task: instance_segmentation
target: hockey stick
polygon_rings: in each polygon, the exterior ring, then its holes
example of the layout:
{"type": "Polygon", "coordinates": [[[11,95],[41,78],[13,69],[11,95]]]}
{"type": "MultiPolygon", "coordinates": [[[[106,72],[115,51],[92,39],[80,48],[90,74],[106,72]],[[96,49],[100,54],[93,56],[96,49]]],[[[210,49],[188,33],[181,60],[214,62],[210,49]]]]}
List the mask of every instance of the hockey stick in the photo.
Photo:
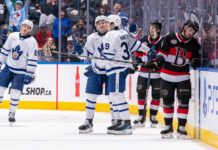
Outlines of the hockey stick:
{"type": "MultiPolygon", "coordinates": [[[[120,60],[113,60],[115,59],[110,60],[105,58],[97,57],[94,56],[90,58],[93,59],[104,60],[109,61],[118,62],[130,64],[134,64],[132,65],[136,64],[136,63],[128,61],[120,60]]],[[[58,54],[71,56],[83,58],[87,58],[87,56],[84,56],[75,54],[67,53],[56,51],[52,51],[52,53],[54,53],[58,54]]]]}

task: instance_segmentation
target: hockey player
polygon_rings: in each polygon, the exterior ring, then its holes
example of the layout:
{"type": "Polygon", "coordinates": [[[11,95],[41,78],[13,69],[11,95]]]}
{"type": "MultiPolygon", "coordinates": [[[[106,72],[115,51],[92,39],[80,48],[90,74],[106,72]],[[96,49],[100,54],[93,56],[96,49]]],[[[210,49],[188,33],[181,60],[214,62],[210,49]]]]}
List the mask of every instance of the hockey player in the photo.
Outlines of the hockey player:
{"type": "MultiPolygon", "coordinates": [[[[132,123],[134,123],[133,128],[142,127],[146,126],[145,125],[146,113],[146,107],[147,99],[144,98],[148,97],[146,95],[147,84],[148,85],[152,87],[151,95],[152,93],[152,98],[150,106],[150,117],[151,127],[155,127],[159,123],[156,119],[156,117],[158,110],[160,102],[160,71],[159,69],[155,70],[150,70],[145,66],[147,65],[142,65],[140,69],[141,72],[139,74],[137,83],[138,103],[138,108],[139,118],[132,123]],[[149,77],[149,71],[151,71],[150,79],[148,79],[149,77]]],[[[157,53],[159,49],[160,51],[162,41],[162,37],[160,35],[162,24],[157,20],[155,20],[150,23],[149,31],[149,35],[147,35],[141,38],[140,41],[145,43],[148,47],[153,49],[157,53]]],[[[138,52],[136,52],[136,58],[139,58],[139,60],[143,60],[143,57],[145,57],[146,53],[138,52]]]]}
{"type": "MultiPolygon", "coordinates": [[[[103,93],[103,86],[106,82],[106,75],[105,67],[101,60],[93,59],[92,60],[91,65],[87,68],[87,72],[84,73],[88,77],[86,87],[86,93],[87,97],[86,102],[86,120],[84,124],[79,127],[79,133],[86,133],[93,132],[93,120],[96,103],[97,97],[103,93]]],[[[101,53],[103,49],[102,40],[108,30],[108,24],[109,26],[108,20],[106,16],[101,15],[101,16],[96,17],[95,21],[95,25],[97,30],[97,32],[93,33],[92,34],[88,36],[87,41],[84,47],[83,48],[78,44],[74,46],[75,51],[76,53],[84,55],[90,58],[95,57],[101,57],[101,53]]],[[[106,93],[104,94],[107,94],[107,90],[106,93]]]]}
{"type": "Polygon", "coordinates": [[[120,29],[121,21],[120,17],[117,15],[110,15],[108,17],[110,24],[110,31],[105,36],[103,40],[103,47],[104,47],[102,55],[105,58],[112,61],[106,61],[106,70],[107,74],[109,95],[109,99],[112,103],[113,110],[116,121],[111,125],[113,126],[108,127],[108,134],[132,134],[131,128],[132,129],[130,120],[128,104],[125,98],[124,94],[126,83],[126,78],[129,73],[129,69],[133,66],[129,63],[121,63],[112,60],[116,60],[131,61],[131,53],[138,49],[147,52],[149,51],[149,48],[141,42],[136,40],[131,37],[129,33],[122,29],[120,29]]]}
{"type": "Polygon", "coordinates": [[[161,76],[160,86],[161,90],[161,97],[163,100],[163,105],[164,119],[166,128],[160,132],[163,138],[173,138],[173,125],[172,127],[173,120],[175,95],[174,94],[175,90],[177,91],[178,105],[177,111],[178,123],[178,130],[177,128],[178,137],[183,137],[187,135],[187,131],[185,129],[189,107],[189,101],[191,97],[191,86],[189,68],[189,63],[193,68],[200,67],[200,59],[199,52],[200,46],[196,39],[193,36],[197,33],[199,29],[199,24],[195,21],[189,20],[185,22],[180,33],[171,33],[164,38],[163,45],[157,56],[157,59],[148,65],[151,68],[155,67],[159,68],[162,66],[160,77],[161,76]]]}
{"type": "Polygon", "coordinates": [[[10,91],[10,97],[11,95],[9,114],[9,122],[15,122],[15,114],[20,98],[24,85],[25,84],[29,84],[34,80],[35,72],[37,64],[37,58],[38,46],[36,41],[35,38],[30,35],[31,30],[33,29],[33,25],[32,21],[28,20],[24,20],[21,25],[21,29],[20,32],[15,32],[10,34],[2,48],[0,54],[0,64],[4,64],[4,68],[1,70],[0,75],[0,103],[2,103],[3,95],[5,91],[8,87],[11,82],[10,91]]]}

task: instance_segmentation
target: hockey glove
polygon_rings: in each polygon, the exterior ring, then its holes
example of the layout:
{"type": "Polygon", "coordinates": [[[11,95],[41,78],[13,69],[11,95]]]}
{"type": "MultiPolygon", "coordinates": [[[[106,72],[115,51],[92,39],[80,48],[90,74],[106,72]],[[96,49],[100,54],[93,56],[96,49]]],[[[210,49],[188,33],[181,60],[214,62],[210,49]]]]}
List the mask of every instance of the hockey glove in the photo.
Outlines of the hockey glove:
{"type": "Polygon", "coordinates": [[[162,56],[158,56],[157,59],[154,59],[146,64],[146,67],[150,69],[155,70],[160,69],[162,67],[165,60],[164,59],[162,56]]]}
{"type": "Polygon", "coordinates": [[[75,42],[74,45],[74,51],[75,53],[80,55],[84,52],[81,44],[77,42],[75,42]]]}
{"type": "Polygon", "coordinates": [[[24,77],[24,84],[28,85],[29,84],[33,82],[35,77],[34,76],[33,74],[26,74],[24,77]]]}
{"type": "Polygon", "coordinates": [[[191,60],[191,66],[192,66],[194,70],[198,67],[202,66],[201,65],[200,59],[196,58],[195,58],[191,60]]]}
{"type": "Polygon", "coordinates": [[[130,25],[129,23],[129,32],[132,33],[136,33],[137,32],[137,28],[138,28],[136,24],[135,23],[131,23],[130,25]]]}
{"type": "Polygon", "coordinates": [[[156,59],[157,55],[155,50],[153,45],[150,49],[150,51],[148,53],[148,60],[151,60],[156,59]]]}
{"type": "Polygon", "coordinates": [[[142,64],[143,62],[141,58],[139,57],[135,57],[135,64],[138,65],[142,64]]]}
{"type": "Polygon", "coordinates": [[[91,77],[95,75],[96,74],[93,69],[91,65],[85,68],[86,72],[85,70],[84,74],[86,77],[91,77]]]}
{"type": "Polygon", "coordinates": [[[131,68],[128,68],[128,70],[129,74],[133,74],[138,70],[138,66],[135,64],[133,64],[131,68]]]}

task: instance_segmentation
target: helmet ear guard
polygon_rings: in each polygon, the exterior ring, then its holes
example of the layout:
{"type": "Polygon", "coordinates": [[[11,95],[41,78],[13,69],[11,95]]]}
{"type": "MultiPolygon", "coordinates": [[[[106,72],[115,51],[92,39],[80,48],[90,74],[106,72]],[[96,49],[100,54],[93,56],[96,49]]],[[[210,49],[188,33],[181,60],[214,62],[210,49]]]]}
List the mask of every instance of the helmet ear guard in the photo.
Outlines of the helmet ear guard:
{"type": "Polygon", "coordinates": [[[108,19],[109,22],[114,24],[114,27],[120,27],[121,25],[121,20],[120,16],[116,15],[110,15],[109,14],[108,19]]]}

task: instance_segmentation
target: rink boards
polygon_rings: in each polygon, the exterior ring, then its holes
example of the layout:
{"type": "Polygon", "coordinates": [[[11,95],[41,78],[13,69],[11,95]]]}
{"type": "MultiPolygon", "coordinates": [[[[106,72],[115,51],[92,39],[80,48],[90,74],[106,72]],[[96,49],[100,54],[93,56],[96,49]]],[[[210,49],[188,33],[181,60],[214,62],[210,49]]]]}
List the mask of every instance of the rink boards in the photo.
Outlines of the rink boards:
{"type": "MultiPolygon", "coordinates": [[[[26,86],[23,91],[23,95],[20,102],[19,108],[26,109],[46,109],[69,110],[85,110],[85,105],[86,97],[85,92],[86,82],[87,78],[83,74],[88,64],[73,64],[69,63],[63,64],[64,63],[58,64],[49,64],[39,64],[37,69],[35,82],[29,86],[26,86]]],[[[200,139],[214,146],[218,147],[218,79],[217,81],[218,73],[216,70],[201,69],[194,72],[194,71],[191,72],[192,88],[192,98],[190,102],[190,107],[187,126],[190,136],[196,138],[200,139]],[[193,91],[197,91],[196,93],[193,91]]],[[[130,107],[130,112],[133,114],[137,114],[137,100],[136,87],[137,79],[138,73],[128,76],[126,84],[126,91],[125,95],[129,103],[130,107]]],[[[96,111],[101,111],[108,112],[109,110],[108,100],[107,96],[102,95],[99,96],[96,111]]],[[[9,101],[10,97],[7,90],[4,96],[4,100],[2,107],[7,109],[9,106],[9,101]]],[[[159,112],[158,120],[163,123],[163,118],[162,107],[159,112]]],[[[176,120],[174,124],[176,127],[176,120]]]]}

